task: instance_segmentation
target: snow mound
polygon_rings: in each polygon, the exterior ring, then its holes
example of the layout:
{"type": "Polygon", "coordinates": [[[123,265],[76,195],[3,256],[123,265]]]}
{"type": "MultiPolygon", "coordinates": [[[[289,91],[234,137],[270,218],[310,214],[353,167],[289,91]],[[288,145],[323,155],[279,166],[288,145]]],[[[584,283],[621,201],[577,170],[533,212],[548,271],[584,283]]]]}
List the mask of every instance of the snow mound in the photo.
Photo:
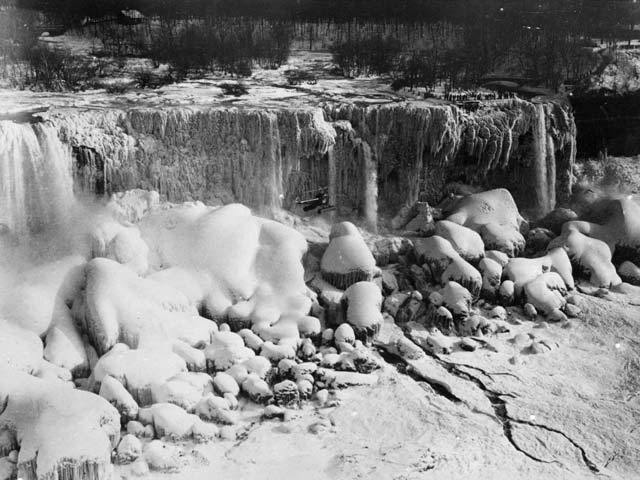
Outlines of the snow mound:
{"type": "Polygon", "coordinates": [[[28,373],[33,373],[37,371],[42,361],[43,353],[43,346],[39,337],[32,332],[23,328],[4,321],[0,320],[0,368],[9,367],[28,373]]]}
{"type": "Polygon", "coordinates": [[[43,336],[47,331],[56,317],[68,315],[68,307],[79,291],[84,281],[84,267],[86,260],[80,256],[70,256],[51,263],[29,269],[20,274],[12,287],[8,288],[0,297],[0,318],[20,326],[35,333],[39,336],[43,336]]]}
{"type": "Polygon", "coordinates": [[[139,277],[127,267],[107,259],[100,258],[90,261],[87,267],[87,282],[85,290],[85,310],[83,330],[88,334],[92,344],[99,354],[103,354],[119,341],[133,348],[138,348],[149,344],[162,343],[169,339],[179,339],[192,346],[208,343],[213,332],[217,331],[216,323],[199,316],[195,307],[191,306],[188,299],[179,291],[171,287],[155,281],[139,277]]]}
{"type": "Polygon", "coordinates": [[[0,416],[0,430],[7,429],[14,437],[20,448],[18,460],[18,477],[27,479],[62,478],[73,480],[91,479],[96,480],[111,478],[111,453],[118,443],[120,432],[120,418],[117,410],[101,397],[74,388],[61,388],[59,382],[41,380],[16,370],[0,366],[0,403],[5,406],[0,416]]]}
{"type": "Polygon", "coordinates": [[[195,282],[206,283],[205,290],[209,292],[203,300],[203,306],[210,316],[217,319],[232,320],[242,328],[258,323],[274,324],[284,315],[306,316],[311,306],[311,294],[304,283],[304,271],[301,259],[307,248],[306,241],[301,234],[290,228],[273,221],[255,217],[247,207],[237,204],[216,208],[208,208],[198,202],[154,211],[139,223],[142,234],[150,248],[150,268],[157,270],[178,267],[194,272],[195,282]]]}
{"type": "Polygon", "coordinates": [[[187,371],[186,364],[183,359],[169,350],[159,347],[151,347],[133,350],[122,344],[118,344],[107,354],[101,357],[96,365],[92,375],[94,392],[98,390],[103,380],[108,376],[120,382],[132,396],[135,401],[141,406],[149,405],[153,400],[152,396],[153,386],[159,384],[163,384],[176,375],[187,371]]]}
{"type": "Polygon", "coordinates": [[[487,250],[497,250],[506,253],[511,257],[517,256],[524,250],[525,240],[520,232],[525,222],[519,212],[516,204],[511,194],[508,190],[501,188],[470,195],[459,200],[452,210],[447,220],[469,228],[480,234],[487,250]]]}

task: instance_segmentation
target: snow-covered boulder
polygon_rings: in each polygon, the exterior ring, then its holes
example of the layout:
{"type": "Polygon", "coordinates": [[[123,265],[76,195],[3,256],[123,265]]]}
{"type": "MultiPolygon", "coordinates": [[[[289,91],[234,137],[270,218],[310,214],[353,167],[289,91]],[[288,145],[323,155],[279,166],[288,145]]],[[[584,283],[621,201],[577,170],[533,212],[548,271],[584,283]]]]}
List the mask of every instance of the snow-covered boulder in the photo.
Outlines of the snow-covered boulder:
{"type": "Polygon", "coordinates": [[[356,337],[366,343],[372,342],[380,330],[383,320],[381,309],[383,298],[382,293],[377,285],[371,282],[362,281],[351,285],[345,292],[343,299],[346,309],[346,320],[348,324],[352,326],[356,337]]]}
{"type": "Polygon", "coordinates": [[[321,271],[323,279],[332,285],[340,289],[345,289],[357,282],[371,280],[378,271],[374,257],[357,228],[349,222],[343,222],[333,225],[330,236],[330,242],[321,259],[321,271]]]}
{"type": "Polygon", "coordinates": [[[161,384],[178,374],[187,370],[184,360],[167,348],[157,348],[129,349],[126,345],[118,344],[108,353],[100,358],[92,375],[94,391],[98,388],[104,378],[108,375],[119,381],[133,397],[139,405],[144,406],[149,404],[153,401],[152,392],[152,385],[161,384]]]}
{"type": "Polygon", "coordinates": [[[112,478],[111,452],[118,444],[120,433],[120,418],[116,409],[104,399],[91,393],[71,388],[60,388],[59,382],[41,380],[16,370],[0,366],[0,404],[4,405],[0,418],[0,430],[6,430],[12,435],[19,447],[18,466],[18,477],[31,479],[52,478],[63,478],[71,480],[81,480],[88,475],[97,480],[112,478]]]}

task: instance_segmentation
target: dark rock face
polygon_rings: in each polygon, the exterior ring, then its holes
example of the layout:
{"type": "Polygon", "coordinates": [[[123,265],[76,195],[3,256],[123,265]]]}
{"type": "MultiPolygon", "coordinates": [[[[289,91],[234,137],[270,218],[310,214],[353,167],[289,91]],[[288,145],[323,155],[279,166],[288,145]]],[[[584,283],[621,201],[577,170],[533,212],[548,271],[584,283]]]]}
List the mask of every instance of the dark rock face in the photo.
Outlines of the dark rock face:
{"type": "Polygon", "coordinates": [[[571,100],[575,113],[578,130],[579,157],[594,157],[605,150],[609,155],[632,156],[640,153],[640,122],[637,117],[637,113],[640,106],[640,95],[637,91],[621,95],[605,94],[595,92],[582,95],[574,95],[571,100]]]}
{"type": "Polygon", "coordinates": [[[93,148],[79,145],[73,147],[72,151],[74,159],[74,185],[76,189],[85,192],[89,192],[100,195],[105,193],[111,189],[106,182],[105,169],[105,163],[103,157],[93,148]]]}

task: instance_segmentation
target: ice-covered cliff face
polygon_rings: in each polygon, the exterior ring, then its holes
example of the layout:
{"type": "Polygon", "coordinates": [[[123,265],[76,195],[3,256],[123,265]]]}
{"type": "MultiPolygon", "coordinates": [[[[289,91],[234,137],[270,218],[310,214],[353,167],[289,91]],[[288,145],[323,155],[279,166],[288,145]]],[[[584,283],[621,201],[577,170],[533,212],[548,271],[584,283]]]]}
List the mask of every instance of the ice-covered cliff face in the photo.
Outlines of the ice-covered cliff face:
{"type": "Polygon", "coordinates": [[[255,208],[278,206],[292,202],[284,196],[293,194],[294,187],[303,184],[310,186],[327,181],[326,172],[318,166],[335,142],[335,129],[325,121],[321,110],[279,111],[229,108],[208,110],[172,109],[165,111],[154,109],[136,109],[125,112],[114,110],[95,112],[58,112],[53,119],[58,125],[62,139],[74,147],[77,187],[97,191],[116,191],[136,187],[158,190],[170,200],[200,199],[205,201],[227,203],[238,201],[255,208]]]}
{"type": "Polygon", "coordinates": [[[371,147],[373,160],[377,166],[378,206],[382,212],[393,213],[405,203],[413,203],[421,196],[433,203],[441,198],[443,185],[448,181],[460,181],[486,187],[505,186],[513,192],[521,207],[542,215],[553,209],[557,201],[566,199],[571,189],[571,170],[576,154],[576,127],[569,107],[558,102],[534,103],[518,100],[494,103],[490,108],[469,112],[450,106],[435,106],[403,105],[363,108],[351,106],[326,107],[327,117],[335,121],[339,133],[335,150],[337,201],[348,199],[351,204],[363,204],[366,175],[354,176],[355,172],[364,170],[364,162],[359,154],[359,145],[365,143],[371,147]]]}
{"type": "Polygon", "coordinates": [[[172,201],[197,199],[213,203],[240,202],[263,212],[275,207],[292,208],[297,198],[307,198],[314,189],[328,186],[330,199],[344,214],[361,217],[373,228],[379,213],[393,215],[402,206],[423,197],[434,203],[442,196],[442,187],[446,181],[460,181],[488,187],[498,185],[509,187],[524,208],[530,208],[542,214],[553,208],[559,195],[568,195],[571,185],[570,169],[575,157],[575,124],[568,108],[557,102],[537,103],[516,100],[500,102],[471,113],[453,106],[421,103],[364,106],[336,104],[302,108],[175,107],[164,110],[145,108],[89,110],[56,110],[49,114],[62,142],[73,149],[75,188],[100,193],[137,188],[155,189],[172,201]]]}
{"type": "Polygon", "coordinates": [[[64,220],[74,202],[71,151],[59,138],[57,129],[47,123],[33,124],[18,124],[7,121],[0,121],[0,235],[9,231],[19,235],[34,233],[64,220]]]}

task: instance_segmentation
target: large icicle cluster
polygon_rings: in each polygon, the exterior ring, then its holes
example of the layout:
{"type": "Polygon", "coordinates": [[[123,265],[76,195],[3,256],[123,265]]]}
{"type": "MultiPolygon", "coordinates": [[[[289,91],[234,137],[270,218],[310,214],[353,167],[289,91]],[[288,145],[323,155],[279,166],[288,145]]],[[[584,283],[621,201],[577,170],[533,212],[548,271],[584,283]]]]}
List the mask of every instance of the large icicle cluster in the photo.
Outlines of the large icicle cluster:
{"type": "Polygon", "coordinates": [[[328,187],[330,202],[341,210],[365,218],[370,228],[375,229],[378,209],[389,214],[426,196],[431,203],[452,172],[462,173],[484,186],[511,184],[517,199],[529,202],[527,206],[544,215],[556,205],[556,192],[571,192],[571,169],[575,156],[575,126],[569,107],[556,100],[534,103],[516,99],[483,107],[476,112],[468,112],[452,105],[396,104],[362,106],[351,104],[329,104],[319,107],[262,109],[221,107],[211,109],[178,107],[165,110],[138,108],[122,111],[58,111],[50,114],[62,138],[72,146],[76,155],[76,180],[79,187],[108,192],[138,188],[157,190],[171,201],[198,200],[222,203],[240,202],[254,208],[295,207],[295,200],[318,188],[328,187]],[[529,195],[532,187],[536,196],[529,195]]]}
{"type": "MultiPolygon", "coordinates": [[[[107,191],[119,191],[137,187],[157,191],[171,200],[188,200],[197,199],[213,203],[229,203],[237,201],[255,208],[267,209],[282,206],[287,188],[291,188],[291,176],[301,171],[301,163],[314,164],[310,159],[325,156],[335,143],[336,130],[324,119],[322,111],[311,108],[294,111],[221,108],[206,110],[176,108],[167,110],[147,109],[133,109],[123,112],[112,110],[101,112],[61,112],[55,119],[59,126],[62,138],[77,148],[89,149],[92,157],[98,155],[103,161],[93,163],[103,168],[101,179],[107,191]]],[[[87,162],[83,162],[83,169],[77,172],[81,179],[87,176],[94,178],[97,174],[86,171],[87,162]]],[[[310,179],[295,179],[294,183],[305,183],[311,189],[310,179]]]]}
{"type": "MultiPolygon", "coordinates": [[[[467,172],[467,177],[483,185],[512,184],[522,200],[530,201],[530,191],[533,187],[537,195],[529,206],[542,215],[555,207],[557,192],[570,192],[572,182],[570,173],[575,157],[575,123],[568,107],[557,101],[534,103],[516,99],[480,109],[476,112],[467,112],[452,106],[416,105],[384,105],[365,107],[350,105],[329,105],[325,108],[328,118],[348,126],[338,138],[335,151],[358,151],[353,145],[366,144],[370,146],[373,160],[378,166],[378,203],[389,212],[394,213],[404,205],[412,205],[422,197],[434,202],[446,181],[447,171],[467,172]]],[[[353,182],[353,172],[363,172],[362,162],[357,155],[336,154],[336,196],[355,200],[351,191],[363,182],[353,182]]]]}

